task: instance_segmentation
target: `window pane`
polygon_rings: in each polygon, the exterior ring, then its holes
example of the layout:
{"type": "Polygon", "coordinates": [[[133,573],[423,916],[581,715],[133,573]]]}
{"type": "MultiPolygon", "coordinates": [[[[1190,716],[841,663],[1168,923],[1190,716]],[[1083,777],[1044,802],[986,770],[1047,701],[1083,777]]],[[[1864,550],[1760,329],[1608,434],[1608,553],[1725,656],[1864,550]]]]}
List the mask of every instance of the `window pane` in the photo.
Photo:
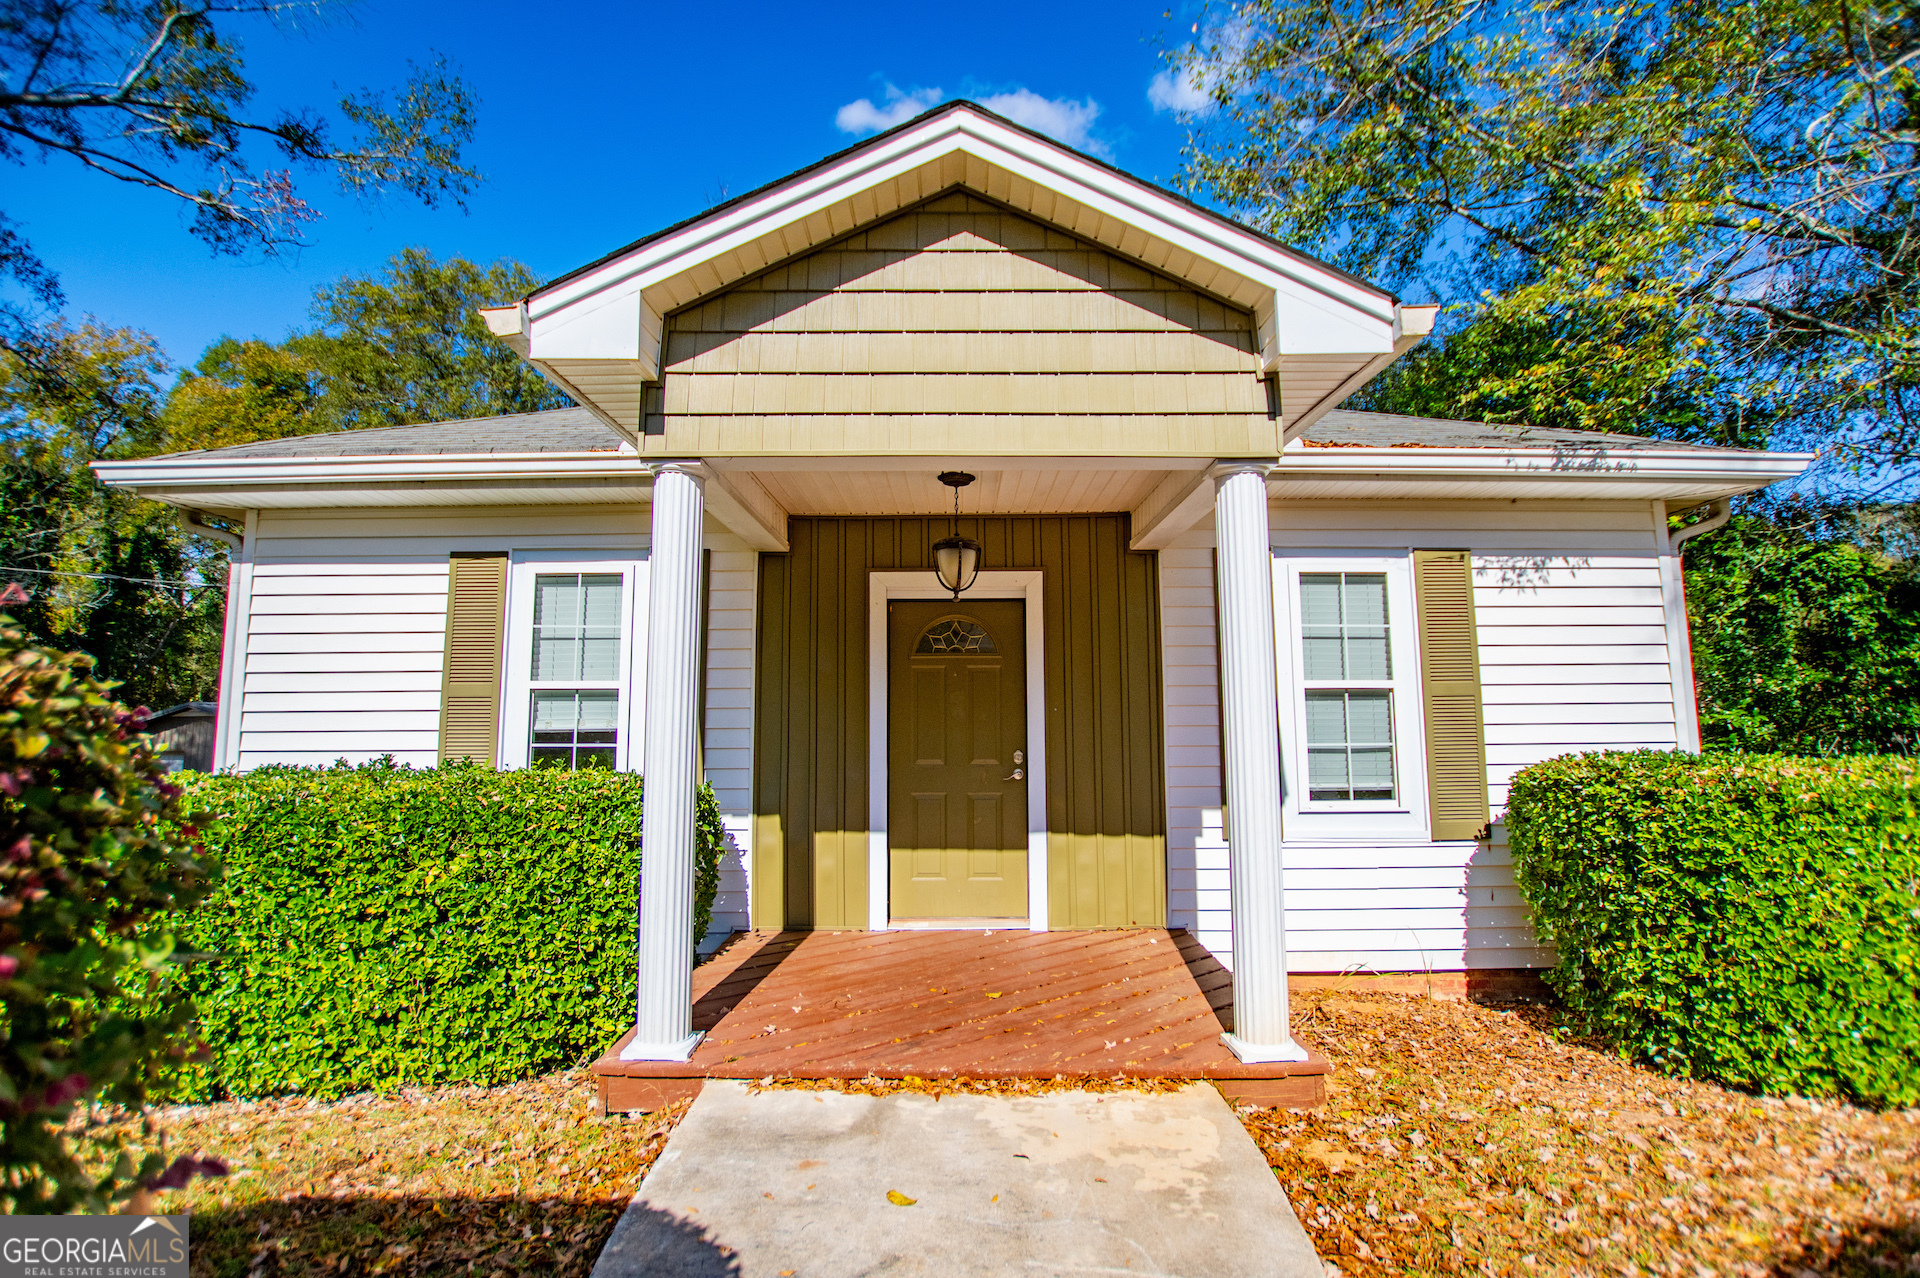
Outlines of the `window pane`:
{"type": "Polygon", "coordinates": [[[1391,677],[1387,616],[1386,576],[1382,573],[1311,573],[1300,577],[1304,678],[1312,682],[1349,680],[1388,681],[1391,677]]]}
{"type": "Polygon", "coordinates": [[[576,680],[616,681],[619,677],[621,574],[540,574],[535,577],[532,679],[539,682],[576,680]]]}
{"type": "Polygon", "coordinates": [[[1341,574],[1303,574],[1300,579],[1303,623],[1308,628],[1337,628],[1342,624],[1340,592],[1341,574]]]}
{"type": "Polygon", "coordinates": [[[1373,630],[1384,632],[1387,622],[1385,574],[1343,574],[1344,624],[1352,628],[1373,630]]]}
{"type": "Polygon", "coordinates": [[[617,758],[619,692],[613,689],[590,689],[582,690],[539,690],[532,693],[530,757],[533,767],[582,768],[613,768],[617,758]]]}
{"type": "Polygon", "coordinates": [[[1307,738],[1310,745],[1343,744],[1348,740],[1346,728],[1345,694],[1340,692],[1308,692],[1306,696],[1307,738]]]}
{"type": "Polygon", "coordinates": [[[1306,693],[1309,798],[1320,801],[1389,800],[1395,798],[1390,691],[1381,690],[1314,690],[1306,693]]]}

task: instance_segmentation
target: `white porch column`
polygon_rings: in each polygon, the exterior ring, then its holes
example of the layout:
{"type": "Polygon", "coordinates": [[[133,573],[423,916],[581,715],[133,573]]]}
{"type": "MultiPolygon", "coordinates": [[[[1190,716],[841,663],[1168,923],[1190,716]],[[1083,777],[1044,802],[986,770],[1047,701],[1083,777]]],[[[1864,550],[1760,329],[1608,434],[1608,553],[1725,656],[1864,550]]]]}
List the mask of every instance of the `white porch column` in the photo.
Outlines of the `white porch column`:
{"type": "Polygon", "coordinates": [[[1226,794],[1232,901],[1234,1031],[1222,1036],[1227,1047],[1245,1064],[1306,1060],[1306,1055],[1290,1035],[1281,844],[1281,790],[1273,585],[1266,484],[1267,464],[1225,464],[1215,470],[1215,499],[1226,794]]]}
{"type": "Polygon", "coordinates": [[[694,866],[699,595],[704,513],[703,479],[694,465],[670,463],[658,469],[653,483],[642,771],[645,779],[635,1035],[620,1059],[686,1061],[702,1036],[691,1028],[691,985],[694,866]]]}

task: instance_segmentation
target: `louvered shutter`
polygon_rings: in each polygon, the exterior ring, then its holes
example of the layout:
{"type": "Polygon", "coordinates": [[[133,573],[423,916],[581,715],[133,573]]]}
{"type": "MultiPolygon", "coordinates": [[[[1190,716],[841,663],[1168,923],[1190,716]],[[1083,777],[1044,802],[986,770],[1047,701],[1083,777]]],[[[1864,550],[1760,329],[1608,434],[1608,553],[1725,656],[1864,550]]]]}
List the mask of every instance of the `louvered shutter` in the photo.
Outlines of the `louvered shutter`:
{"type": "Polygon", "coordinates": [[[470,758],[493,767],[498,756],[507,563],[506,554],[456,552],[450,558],[449,585],[439,753],[441,760],[470,758]]]}
{"type": "Polygon", "coordinates": [[[1414,555],[1429,796],[1432,837],[1438,840],[1474,839],[1488,823],[1487,780],[1477,638],[1474,619],[1470,561],[1466,551],[1416,551],[1414,555]]]}

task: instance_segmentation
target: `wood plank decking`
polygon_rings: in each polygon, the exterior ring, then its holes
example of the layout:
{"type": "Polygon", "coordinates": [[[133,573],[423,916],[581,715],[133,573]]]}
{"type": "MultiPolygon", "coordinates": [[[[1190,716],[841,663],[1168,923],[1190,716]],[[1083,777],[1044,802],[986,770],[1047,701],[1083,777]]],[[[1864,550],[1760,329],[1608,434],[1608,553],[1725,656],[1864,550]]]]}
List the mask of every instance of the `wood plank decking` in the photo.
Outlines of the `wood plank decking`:
{"type": "Polygon", "coordinates": [[[1115,931],[744,933],[693,974],[693,1027],[708,1032],[689,1063],[620,1062],[624,1039],[592,1065],[608,1111],[644,1110],[697,1091],[703,1078],[1052,1077],[1059,1075],[1205,1078],[1239,1103],[1309,1106],[1322,1101],[1327,1063],[1318,1057],[1301,1064],[1243,1066],[1218,1038],[1231,1023],[1230,975],[1185,931],[1115,931]]]}

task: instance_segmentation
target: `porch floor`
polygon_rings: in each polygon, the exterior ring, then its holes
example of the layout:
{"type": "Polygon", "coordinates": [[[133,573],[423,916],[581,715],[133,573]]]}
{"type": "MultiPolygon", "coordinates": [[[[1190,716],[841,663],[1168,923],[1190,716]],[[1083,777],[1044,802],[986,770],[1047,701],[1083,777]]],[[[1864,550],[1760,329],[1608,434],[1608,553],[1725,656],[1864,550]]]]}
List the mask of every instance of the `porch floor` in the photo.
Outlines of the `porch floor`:
{"type": "Polygon", "coordinates": [[[693,973],[693,1027],[707,1033],[689,1062],[626,1062],[618,1058],[630,1034],[592,1065],[603,1106],[612,1112],[645,1109],[697,1092],[703,1078],[1009,1078],[1083,1075],[1209,1079],[1237,1102],[1310,1107],[1323,1099],[1327,1062],[1317,1055],[1302,1064],[1243,1065],[1218,1037],[1231,1023],[1231,976],[1187,932],[1141,929],[1113,931],[935,931],[743,933],[693,973]]]}

